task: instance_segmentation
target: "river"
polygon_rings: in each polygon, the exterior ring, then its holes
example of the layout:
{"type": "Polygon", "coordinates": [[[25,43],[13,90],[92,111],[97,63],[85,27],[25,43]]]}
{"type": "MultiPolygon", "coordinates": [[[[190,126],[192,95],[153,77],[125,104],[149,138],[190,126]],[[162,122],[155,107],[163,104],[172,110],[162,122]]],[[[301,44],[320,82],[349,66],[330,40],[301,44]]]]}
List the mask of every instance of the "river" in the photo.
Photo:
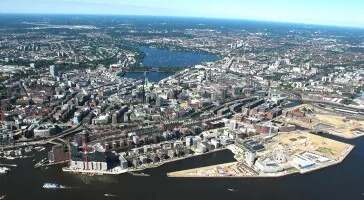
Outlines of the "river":
{"type": "MultiPolygon", "coordinates": [[[[354,140],[338,139],[341,141],[350,143],[357,146],[341,164],[303,175],[297,174],[279,178],[180,178],[169,178],[165,176],[167,172],[204,166],[234,161],[232,153],[228,151],[224,151],[165,164],[158,168],[145,170],[151,177],[135,177],[128,174],[96,176],[76,175],[62,172],[58,166],[47,169],[34,169],[32,158],[15,161],[8,161],[0,160],[3,163],[16,163],[19,167],[13,168],[12,172],[6,175],[0,175],[0,194],[6,193],[9,199],[15,200],[32,199],[50,199],[54,200],[75,199],[85,199],[89,200],[108,199],[112,197],[104,197],[105,193],[119,195],[111,199],[153,199],[157,200],[180,199],[198,199],[202,200],[223,199],[252,199],[256,200],[265,199],[276,199],[285,200],[300,199],[304,200],[311,199],[344,199],[350,200],[363,199],[364,187],[364,137],[354,140]],[[54,182],[72,187],[74,189],[56,190],[43,190],[42,186],[44,182],[54,182]],[[229,188],[234,188],[235,192],[228,191],[229,188]]],[[[41,159],[45,152],[37,154],[37,159],[41,159]]]]}

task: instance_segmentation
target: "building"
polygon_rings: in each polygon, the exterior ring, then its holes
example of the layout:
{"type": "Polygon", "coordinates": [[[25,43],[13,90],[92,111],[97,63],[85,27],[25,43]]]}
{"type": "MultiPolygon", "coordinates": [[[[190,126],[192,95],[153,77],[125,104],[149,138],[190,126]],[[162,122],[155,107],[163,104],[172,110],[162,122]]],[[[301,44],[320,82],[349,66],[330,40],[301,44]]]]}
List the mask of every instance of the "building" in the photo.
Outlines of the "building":
{"type": "Polygon", "coordinates": [[[230,109],[228,108],[223,108],[217,111],[217,115],[220,117],[229,113],[230,111],[230,109]]]}
{"type": "Polygon", "coordinates": [[[211,101],[216,102],[217,101],[219,97],[218,94],[214,93],[211,93],[211,101]]]}
{"type": "Polygon", "coordinates": [[[141,155],[139,158],[142,164],[147,164],[148,160],[147,156],[145,155],[141,155]]]}
{"type": "Polygon", "coordinates": [[[236,120],[230,120],[230,122],[228,126],[230,130],[236,130],[237,126],[237,124],[236,120]]]}
{"type": "Polygon", "coordinates": [[[47,125],[43,124],[45,125],[40,125],[34,129],[34,137],[49,137],[53,135],[57,134],[57,128],[53,125],[47,125]]]}
{"type": "Polygon", "coordinates": [[[58,163],[62,162],[69,161],[70,156],[69,152],[66,147],[65,147],[61,145],[57,145],[53,146],[51,151],[48,154],[48,158],[50,163],[58,163]]]}
{"type": "Polygon", "coordinates": [[[169,149],[167,152],[168,157],[173,158],[176,156],[175,151],[173,149],[169,149]]]}
{"type": "Polygon", "coordinates": [[[193,139],[192,138],[194,137],[190,136],[186,136],[186,146],[191,147],[193,144],[193,139]]]}
{"type": "Polygon", "coordinates": [[[200,152],[204,153],[208,151],[208,144],[205,142],[198,142],[197,147],[197,148],[200,152]]]}
{"type": "Polygon", "coordinates": [[[108,124],[109,122],[109,115],[102,115],[96,118],[92,119],[93,124],[98,125],[104,124],[108,124]]]}
{"type": "Polygon", "coordinates": [[[275,173],[283,171],[284,169],[278,165],[279,164],[274,161],[273,161],[266,157],[262,158],[258,158],[258,159],[255,163],[255,167],[259,169],[261,171],[265,173],[275,173]]]}
{"type": "Polygon", "coordinates": [[[162,107],[164,103],[164,99],[162,97],[158,97],[156,100],[156,106],[158,107],[162,107]]]}
{"type": "Polygon", "coordinates": [[[139,145],[140,144],[140,140],[139,136],[133,136],[133,138],[132,138],[135,145],[139,145]]]}
{"type": "Polygon", "coordinates": [[[215,148],[216,149],[220,147],[220,141],[218,139],[214,138],[212,140],[211,138],[211,143],[215,148]]]}
{"type": "Polygon", "coordinates": [[[80,147],[76,142],[72,142],[70,145],[71,158],[70,167],[71,169],[92,170],[98,170],[102,171],[111,169],[108,163],[106,151],[101,145],[97,145],[90,147],[89,146],[86,153],[83,148],[84,147],[80,147]]]}
{"type": "Polygon", "coordinates": [[[264,150],[264,147],[262,143],[250,140],[249,141],[245,141],[243,145],[244,145],[244,147],[248,149],[250,151],[260,151],[264,150]]]}
{"type": "Polygon", "coordinates": [[[54,77],[58,76],[58,67],[54,65],[51,65],[50,68],[50,74],[53,78],[54,77]]]}
{"type": "Polygon", "coordinates": [[[14,136],[13,132],[10,130],[0,130],[0,142],[3,142],[13,140],[13,136],[14,136]]]}
{"type": "Polygon", "coordinates": [[[294,155],[293,158],[292,162],[294,166],[295,166],[300,169],[307,169],[315,166],[316,164],[316,163],[308,159],[301,155],[294,155]]]}
{"type": "Polygon", "coordinates": [[[245,159],[246,157],[246,162],[249,167],[252,167],[254,165],[256,156],[256,152],[254,151],[248,151],[247,150],[246,155],[245,159]]]}

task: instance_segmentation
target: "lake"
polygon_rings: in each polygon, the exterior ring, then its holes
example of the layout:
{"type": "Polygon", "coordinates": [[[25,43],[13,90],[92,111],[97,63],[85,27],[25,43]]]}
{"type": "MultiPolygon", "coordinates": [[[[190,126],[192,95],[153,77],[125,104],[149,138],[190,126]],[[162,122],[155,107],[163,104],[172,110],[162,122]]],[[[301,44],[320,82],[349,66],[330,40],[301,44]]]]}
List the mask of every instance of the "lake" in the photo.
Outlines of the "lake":
{"type": "MultiPolygon", "coordinates": [[[[173,75],[173,73],[154,72],[153,72],[147,72],[146,75],[148,79],[148,81],[154,82],[158,82],[163,79],[171,75],[173,75]]],[[[144,79],[144,73],[140,72],[126,72],[125,75],[125,77],[129,78],[140,79],[144,79]]]]}
{"type": "Polygon", "coordinates": [[[142,64],[145,66],[150,66],[154,68],[161,67],[188,67],[203,63],[204,62],[209,62],[218,60],[219,57],[213,54],[201,53],[195,52],[191,52],[173,51],[155,48],[143,46],[138,46],[139,49],[145,53],[145,57],[143,59],[142,64]]]}

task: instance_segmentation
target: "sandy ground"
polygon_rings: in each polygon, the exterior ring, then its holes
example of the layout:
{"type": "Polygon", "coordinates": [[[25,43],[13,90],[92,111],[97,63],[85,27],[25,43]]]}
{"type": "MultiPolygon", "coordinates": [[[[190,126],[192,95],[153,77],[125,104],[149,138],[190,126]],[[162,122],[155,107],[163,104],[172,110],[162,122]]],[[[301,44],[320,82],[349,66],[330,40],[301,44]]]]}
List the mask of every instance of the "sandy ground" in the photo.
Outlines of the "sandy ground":
{"type": "Polygon", "coordinates": [[[260,157],[266,156],[269,157],[276,151],[281,151],[290,156],[299,155],[306,152],[314,153],[314,154],[326,157],[330,160],[322,163],[318,163],[313,167],[306,169],[301,169],[294,166],[290,161],[279,165],[288,170],[277,173],[264,173],[253,167],[248,167],[243,161],[203,167],[192,169],[174,172],[167,174],[170,177],[276,177],[283,176],[295,173],[305,173],[334,165],[340,163],[350,152],[353,148],[353,146],[348,144],[326,138],[306,132],[296,132],[298,133],[286,134],[279,134],[270,141],[264,144],[266,150],[256,154],[260,157]]]}

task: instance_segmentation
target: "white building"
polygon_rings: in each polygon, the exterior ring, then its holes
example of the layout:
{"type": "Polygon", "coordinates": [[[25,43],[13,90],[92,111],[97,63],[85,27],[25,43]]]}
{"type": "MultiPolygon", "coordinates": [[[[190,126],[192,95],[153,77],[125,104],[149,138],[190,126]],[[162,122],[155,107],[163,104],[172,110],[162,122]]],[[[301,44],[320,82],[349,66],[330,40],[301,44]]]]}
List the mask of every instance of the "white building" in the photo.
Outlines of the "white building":
{"type": "Polygon", "coordinates": [[[255,167],[259,169],[261,171],[265,173],[275,173],[283,171],[284,169],[278,165],[279,164],[274,161],[273,161],[266,157],[262,158],[258,158],[258,159],[255,163],[255,167]]]}
{"type": "Polygon", "coordinates": [[[139,145],[140,144],[140,140],[139,136],[133,136],[133,140],[134,144],[139,145]]]}
{"type": "Polygon", "coordinates": [[[249,167],[252,167],[254,164],[256,156],[256,152],[248,151],[247,150],[246,157],[246,162],[249,167]]]}
{"type": "Polygon", "coordinates": [[[212,140],[211,138],[211,143],[215,148],[215,149],[220,147],[220,141],[217,139],[213,138],[212,140]]]}

